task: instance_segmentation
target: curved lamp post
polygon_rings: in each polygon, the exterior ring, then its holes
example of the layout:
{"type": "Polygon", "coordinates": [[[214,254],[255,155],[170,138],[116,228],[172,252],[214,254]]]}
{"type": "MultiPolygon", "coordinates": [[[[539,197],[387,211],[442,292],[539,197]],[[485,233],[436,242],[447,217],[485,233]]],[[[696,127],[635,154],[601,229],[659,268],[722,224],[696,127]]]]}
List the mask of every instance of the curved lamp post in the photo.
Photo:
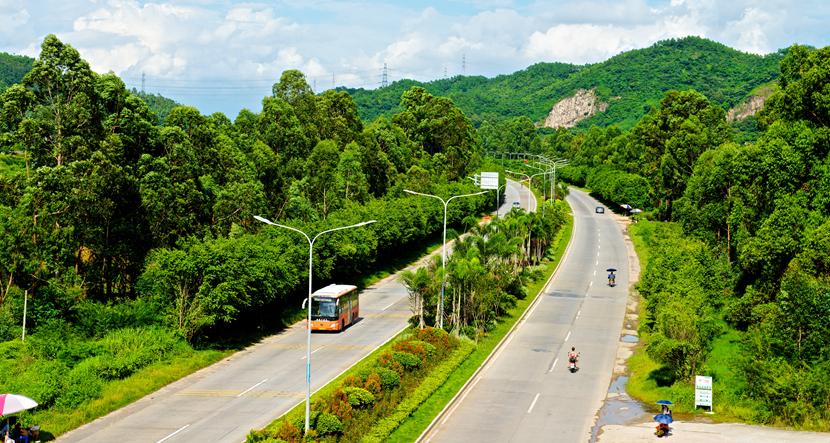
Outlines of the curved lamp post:
{"type": "Polygon", "coordinates": [[[295,228],[275,223],[269,220],[259,216],[254,216],[255,219],[266,224],[288,229],[302,234],[307,240],[309,244],[309,261],[308,296],[307,300],[308,304],[307,323],[307,360],[306,383],[307,387],[306,398],[305,433],[307,434],[309,430],[310,404],[310,389],[311,367],[310,359],[311,349],[311,309],[313,246],[315,241],[323,234],[334,231],[358,227],[376,222],[376,220],[371,220],[353,225],[326,230],[319,233],[312,239],[306,233],[295,228]]]}
{"type": "MultiPolygon", "coordinates": [[[[442,269],[445,269],[446,259],[446,236],[447,214],[447,204],[453,199],[462,197],[466,197],[484,194],[488,191],[477,192],[477,193],[453,196],[446,200],[438,196],[416,192],[414,191],[404,189],[404,192],[412,194],[430,197],[438,199],[443,202],[444,208],[443,241],[442,248],[442,269]]],[[[442,285],[439,303],[439,328],[443,329],[443,311],[444,287],[445,275],[442,279],[442,285]]]]}

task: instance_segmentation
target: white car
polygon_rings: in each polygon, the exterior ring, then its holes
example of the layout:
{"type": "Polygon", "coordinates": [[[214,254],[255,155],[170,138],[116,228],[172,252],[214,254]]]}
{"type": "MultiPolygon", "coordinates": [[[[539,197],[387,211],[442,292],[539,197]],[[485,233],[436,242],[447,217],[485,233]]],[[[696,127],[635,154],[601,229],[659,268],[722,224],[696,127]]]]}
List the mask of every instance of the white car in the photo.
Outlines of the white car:
{"type": "Polygon", "coordinates": [[[513,202],[513,207],[516,208],[521,208],[520,202],[513,202]]]}

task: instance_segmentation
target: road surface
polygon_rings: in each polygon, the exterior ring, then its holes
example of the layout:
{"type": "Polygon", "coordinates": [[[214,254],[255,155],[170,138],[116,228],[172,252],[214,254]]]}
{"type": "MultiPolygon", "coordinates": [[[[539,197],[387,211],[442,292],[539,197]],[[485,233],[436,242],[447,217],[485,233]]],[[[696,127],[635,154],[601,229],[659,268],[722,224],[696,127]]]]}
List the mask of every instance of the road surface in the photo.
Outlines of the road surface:
{"type": "MultiPolygon", "coordinates": [[[[173,383],[121,409],[58,437],[58,443],[108,443],[114,441],[123,443],[234,442],[243,442],[250,429],[261,429],[305,399],[306,339],[304,322],[300,322],[282,333],[265,339],[261,342],[220,362],[173,383]]],[[[358,322],[341,333],[312,333],[312,391],[320,388],[406,327],[411,314],[405,288],[396,282],[396,274],[362,291],[360,298],[360,317],[358,322]]],[[[525,208],[532,204],[535,209],[535,197],[524,187],[514,182],[507,185],[508,200],[502,202],[509,212],[513,201],[520,201],[525,208]]]]}
{"type": "Polygon", "coordinates": [[[550,283],[538,304],[495,359],[472,381],[470,390],[452,413],[443,419],[423,441],[435,443],[468,441],[505,442],[584,442],[588,440],[595,416],[605,398],[612,374],[626,307],[629,268],[626,248],[621,231],[611,214],[596,214],[593,209],[600,204],[580,190],[571,188],[568,200],[575,216],[574,237],[556,278],[550,283]],[[567,353],[573,345],[581,353],[580,370],[574,374],[568,371],[567,353]],[[605,270],[610,267],[618,269],[616,287],[609,287],[605,270]]]}
{"type": "Polygon", "coordinates": [[[535,212],[537,201],[535,196],[525,185],[507,178],[507,184],[505,187],[498,213],[501,218],[512,209],[514,202],[519,202],[521,208],[523,208],[529,212],[535,212]]]}

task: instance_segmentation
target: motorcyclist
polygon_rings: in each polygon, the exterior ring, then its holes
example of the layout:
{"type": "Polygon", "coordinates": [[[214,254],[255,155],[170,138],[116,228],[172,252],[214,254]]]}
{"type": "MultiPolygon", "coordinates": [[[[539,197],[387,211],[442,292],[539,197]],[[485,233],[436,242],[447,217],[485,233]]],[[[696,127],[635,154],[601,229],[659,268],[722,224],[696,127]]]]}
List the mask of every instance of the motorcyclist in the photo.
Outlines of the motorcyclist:
{"type": "Polygon", "coordinates": [[[568,355],[569,359],[570,362],[574,362],[576,369],[580,368],[579,367],[578,362],[578,354],[575,350],[575,347],[572,347],[572,348],[568,355]]]}
{"type": "Polygon", "coordinates": [[[614,273],[612,272],[611,272],[608,277],[609,283],[610,284],[612,285],[615,284],[615,279],[616,277],[614,273]]]}

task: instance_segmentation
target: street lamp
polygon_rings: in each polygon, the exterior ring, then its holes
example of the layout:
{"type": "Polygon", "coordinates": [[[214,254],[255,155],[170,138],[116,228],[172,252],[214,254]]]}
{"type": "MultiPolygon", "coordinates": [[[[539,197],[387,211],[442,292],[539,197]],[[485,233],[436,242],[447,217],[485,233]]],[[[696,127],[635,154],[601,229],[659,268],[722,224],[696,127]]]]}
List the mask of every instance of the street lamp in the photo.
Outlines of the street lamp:
{"type": "MultiPolygon", "coordinates": [[[[404,192],[412,194],[430,197],[438,199],[443,202],[444,208],[443,241],[442,248],[442,269],[445,269],[446,259],[446,236],[447,214],[447,206],[450,201],[455,198],[466,197],[484,194],[488,191],[482,191],[477,193],[453,196],[446,200],[438,196],[416,192],[414,191],[404,189],[404,192]]],[[[444,284],[445,276],[442,279],[442,285],[439,303],[439,328],[443,330],[443,314],[444,284]]]]}
{"type": "Polygon", "coordinates": [[[309,241],[309,274],[308,297],[306,301],[308,302],[307,327],[307,360],[306,383],[307,387],[306,398],[305,433],[307,434],[309,430],[310,404],[310,388],[311,366],[310,360],[311,348],[311,320],[312,276],[313,246],[315,241],[323,234],[334,231],[358,227],[376,222],[376,220],[367,221],[353,225],[326,230],[319,233],[312,239],[304,232],[291,227],[275,223],[269,220],[259,216],[254,216],[255,219],[266,224],[276,226],[294,231],[303,235],[309,241]]]}

